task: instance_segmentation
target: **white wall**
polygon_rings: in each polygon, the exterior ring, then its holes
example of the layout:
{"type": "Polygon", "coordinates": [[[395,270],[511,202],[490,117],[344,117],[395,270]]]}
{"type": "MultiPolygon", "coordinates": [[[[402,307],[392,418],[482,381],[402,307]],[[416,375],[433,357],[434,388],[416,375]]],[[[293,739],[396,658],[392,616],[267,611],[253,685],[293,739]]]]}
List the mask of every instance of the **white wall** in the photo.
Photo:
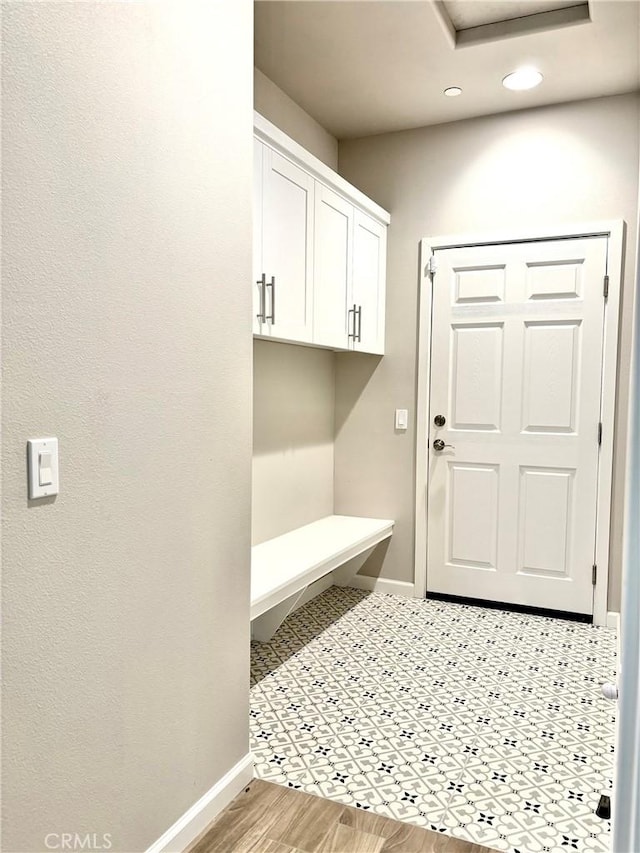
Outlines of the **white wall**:
{"type": "Polygon", "coordinates": [[[333,513],[335,377],[333,353],[306,347],[256,340],[254,344],[254,438],[253,461],[253,540],[256,544],[333,513]]]}
{"type": "MultiPolygon", "coordinates": [[[[324,350],[256,340],[254,344],[254,438],[252,524],[254,545],[333,512],[335,382],[334,353],[324,350]]],[[[254,72],[254,104],[256,110],[332,168],[337,169],[338,142],[257,68],[254,72]]]]}
{"type": "Polygon", "coordinates": [[[254,68],[254,104],[257,111],[330,167],[336,171],[338,163],[338,141],[270,79],[257,68],[254,68]]]}
{"type": "Polygon", "coordinates": [[[143,851],[248,751],[248,598],[250,530],[250,316],[252,159],[251,64],[252,12],[250,0],[217,0],[208,4],[15,2],[3,5],[3,504],[3,850],[42,852],[46,833],[111,833],[114,851],[143,851]],[[41,434],[60,437],[60,493],[58,498],[29,503],[26,496],[25,442],[41,434]]]}
{"type": "MultiPolygon", "coordinates": [[[[622,217],[631,227],[636,220],[638,192],[638,95],[625,95],[477,119],[340,143],[340,173],[391,212],[388,254],[387,321],[386,355],[378,364],[372,359],[338,355],[336,378],[336,512],[378,515],[398,520],[382,570],[384,577],[413,581],[413,529],[415,461],[413,427],[404,434],[393,433],[393,408],[408,407],[415,418],[418,246],[422,237],[459,233],[532,228],[622,217]]],[[[622,514],[632,298],[635,246],[632,239],[627,245],[621,328],[609,608],[619,610],[622,514]]]]}

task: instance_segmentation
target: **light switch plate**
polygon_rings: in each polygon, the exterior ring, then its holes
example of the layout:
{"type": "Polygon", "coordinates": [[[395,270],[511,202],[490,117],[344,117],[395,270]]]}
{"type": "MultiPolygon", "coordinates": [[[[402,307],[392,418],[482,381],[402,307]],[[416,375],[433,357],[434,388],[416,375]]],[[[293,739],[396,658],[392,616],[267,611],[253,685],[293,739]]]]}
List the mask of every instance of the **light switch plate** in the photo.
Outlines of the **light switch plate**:
{"type": "Polygon", "coordinates": [[[28,471],[29,499],[35,499],[52,496],[58,494],[59,490],[58,459],[58,440],[54,437],[28,440],[27,444],[28,450],[28,471]]]}
{"type": "Polygon", "coordinates": [[[406,430],[408,427],[408,409],[395,409],[395,430],[406,430]]]}

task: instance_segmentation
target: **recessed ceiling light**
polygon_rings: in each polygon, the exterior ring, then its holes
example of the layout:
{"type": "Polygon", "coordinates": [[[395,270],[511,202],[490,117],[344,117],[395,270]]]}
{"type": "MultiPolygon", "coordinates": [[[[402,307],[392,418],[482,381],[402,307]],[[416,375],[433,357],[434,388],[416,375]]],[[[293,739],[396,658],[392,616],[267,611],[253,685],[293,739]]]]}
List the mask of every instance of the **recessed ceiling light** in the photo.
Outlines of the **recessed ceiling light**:
{"type": "Polygon", "coordinates": [[[462,94],[462,89],[456,86],[452,86],[445,89],[443,94],[448,97],[456,97],[462,94]]]}
{"type": "Polygon", "coordinates": [[[536,69],[528,67],[519,69],[509,74],[503,78],[502,83],[505,88],[518,91],[530,89],[542,83],[543,75],[536,69]]]}

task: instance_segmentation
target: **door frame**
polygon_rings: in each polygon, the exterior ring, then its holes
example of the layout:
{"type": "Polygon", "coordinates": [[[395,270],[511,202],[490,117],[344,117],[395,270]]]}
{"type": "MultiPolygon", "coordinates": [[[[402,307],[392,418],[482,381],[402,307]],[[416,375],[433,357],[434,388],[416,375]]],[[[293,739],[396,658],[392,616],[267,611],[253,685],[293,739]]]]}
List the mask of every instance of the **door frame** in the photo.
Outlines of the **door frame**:
{"type": "Polygon", "coordinates": [[[426,435],[430,421],[429,413],[432,310],[432,291],[429,259],[435,250],[513,243],[604,236],[608,238],[606,272],[609,277],[608,297],[605,302],[601,405],[602,439],[598,461],[598,479],[596,541],[597,580],[594,589],[593,621],[595,625],[607,625],[607,616],[610,533],[613,469],[614,438],[620,298],[622,282],[625,224],[623,220],[593,222],[572,226],[567,225],[550,228],[430,237],[421,240],[419,250],[418,337],[417,368],[416,441],[415,550],[415,597],[425,598],[427,589],[427,526],[429,471],[426,435]]]}

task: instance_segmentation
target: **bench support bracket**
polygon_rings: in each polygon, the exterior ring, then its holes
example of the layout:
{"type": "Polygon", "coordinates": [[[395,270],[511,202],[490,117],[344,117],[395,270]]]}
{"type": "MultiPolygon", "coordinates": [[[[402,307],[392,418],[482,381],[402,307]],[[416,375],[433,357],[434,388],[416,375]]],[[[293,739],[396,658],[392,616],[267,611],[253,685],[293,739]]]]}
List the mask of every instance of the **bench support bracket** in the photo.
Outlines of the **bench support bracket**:
{"type": "Polygon", "coordinates": [[[359,570],[364,564],[375,548],[377,546],[372,546],[360,554],[357,555],[345,563],[334,570],[333,575],[333,583],[337,586],[349,586],[351,582],[359,570]]]}
{"type": "Polygon", "coordinates": [[[279,627],[296,606],[298,602],[302,597],[307,587],[304,587],[302,590],[298,591],[253,620],[251,626],[252,639],[264,643],[269,642],[272,638],[279,627]]]}

